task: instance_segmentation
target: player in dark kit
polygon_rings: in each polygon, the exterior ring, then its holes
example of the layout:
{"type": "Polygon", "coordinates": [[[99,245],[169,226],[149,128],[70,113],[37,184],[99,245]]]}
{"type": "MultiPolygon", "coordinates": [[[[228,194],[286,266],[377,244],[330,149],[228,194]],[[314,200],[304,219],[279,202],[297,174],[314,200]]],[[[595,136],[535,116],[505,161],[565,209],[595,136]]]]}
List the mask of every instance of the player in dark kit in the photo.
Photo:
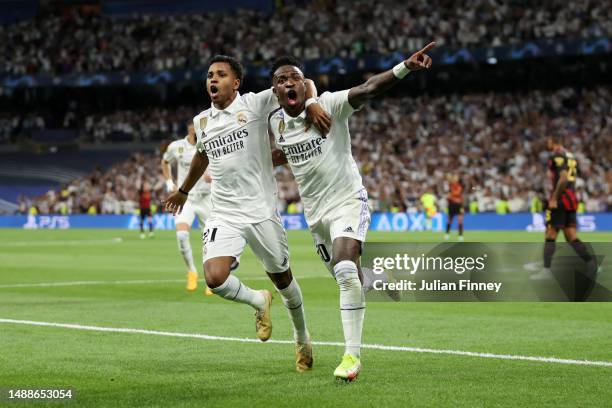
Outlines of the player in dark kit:
{"type": "Polygon", "coordinates": [[[459,176],[456,174],[449,177],[449,192],[447,197],[448,203],[448,219],[446,229],[445,240],[449,240],[450,236],[449,234],[454,217],[456,216],[458,224],[459,241],[463,241],[463,226],[464,204],[463,194],[464,192],[464,187],[460,180],[459,176]]]}
{"type": "Polygon", "coordinates": [[[556,245],[556,241],[559,230],[562,229],[566,240],[585,263],[589,264],[589,269],[596,268],[596,259],[592,257],[584,243],[577,238],[577,218],[576,214],[578,203],[575,191],[575,186],[578,170],[578,163],[574,155],[565,149],[559,139],[551,137],[548,140],[548,148],[550,155],[547,166],[553,186],[553,191],[548,202],[545,216],[546,222],[545,243],[544,247],[543,264],[544,268],[538,273],[531,276],[531,279],[547,279],[553,277],[550,269],[556,245]]]}
{"type": "Polygon", "coordinates": [[[148,236],[151,237],[153,236],[153,222],[151,210],[151,197],[152,199],[149,183],[143,182],[139,192],[140,221],[140,238],[143,239],[145,238],[144,227],[144,221],[146,216],[149,226],[149,231],[148,236]]]}

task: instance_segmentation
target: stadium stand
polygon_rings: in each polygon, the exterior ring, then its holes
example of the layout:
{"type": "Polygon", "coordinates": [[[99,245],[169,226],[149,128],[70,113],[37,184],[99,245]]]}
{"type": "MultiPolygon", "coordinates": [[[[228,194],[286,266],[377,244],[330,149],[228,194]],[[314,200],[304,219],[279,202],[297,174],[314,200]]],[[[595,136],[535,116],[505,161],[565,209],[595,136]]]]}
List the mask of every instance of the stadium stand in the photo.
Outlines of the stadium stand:
{"type": "Polygon", "coordinates": [[[498,0],[455,1],[435,0],[404,1],[388,0],[378,2],[340,0],[311,2],[290,8],[279,8],[271,14],[259,11],[242,9],[233,13],[217,12],[162,15],[148,14],[122,18],[120,24],[111,16],[75,11],[39,10],[38,18],[0,26],[0,73],[15,75],[46,73],[56,74],[117,71],[155,71],[200,66],[216,53],[232,54],[245,61],[266,62],[278,55],[291,54],[306,60],[328,57],[352,57],[377,53],[408,52],[432,39],[447,47],[497,46],[539,39],[571,38],[580,39],[612,36],[612,8],[605,2],[590,0],[568,3],[562,0],[549,0],[545,2],[505,2],[498,0]],[[307,29],[316,26],[317,30],[307,29]]]}
{"type": "MultiPolygon", "coordinates": [[[[540,2],[485,0],[451,2],[443,0],[404,2],[389,0],[374,3],[362,0],[278,1],[270,10],[242,9],[227,11],[237,0],[228,1],[226,11],[200,11],[206,2],[191,1],[183,13],[172,3],[142,1],[138,2],[109,1],[77,2],[22,2],[23,11],[4,16],[0,30],[0,77],[45,74],[55,80],[62,74],[93,75],[110,71],[120,78],[134,72],[149,73],[195,67],[201,71],[210,56],[220,52],[234,55],[248,63],[263,67],[275,56],[288,53],[307,61],[333,57],[365,59],[371,55],[407,54],[433,38],[442,49],[510,46],[536,40],[563,46],[562,40],[612,38],[612,8],[596,0],[569,3],[559,0],[540,2]]],[[[550,134],[566,136],[568,148],[578,156],[582,178],[577,187],[587,212],[612,210],[612,85],[606,71],[611,61],[608,41],[596,57],[587,53],[537,58],[538,65],[530,65],[529,53],[505,62],[436,65],[434,72],[416,76],[391,96],[373,104],[351,119],[352,145],[375,211],[404,211],[419,208],[419,196],[430,187],[438,197],[440,206],[445,209],[446,175],[459,172],[467,188],[467,199],[477,211],[495,211],[496,200],[505,199],[511,212],[528,211],[534,199],[545,199],[542,192],[546,185],[544,139],[550,134]]],[[[35,206],[38,212],[130,212],[134,206],[135,183],[129,188],[126,180],[148,179],[155,187],[154,200],[161,200],[157,152],[160,142],[183,137],[186,123],[208,103],[202,91],[200,76],[180,82],[107,84],[71,82],[0,88],[0,174],[3,178],[1,199],[19,206],[21,213],[35,206]],[[52,154],[15,153],[15,148],[52,154]],[[127,159],[135,150],[145,153],[127,159]]],[[[321,90],[353,86],[374,70],[357,66],[350,72],[311,72],[321,90]]],[[[277,171],[281,211],[300,211],[299,194],[289,170],[281,168],[277,171]]],[[[243,91],[269,86],[269,78],[248,71],[243,91]]]]}
{"type": "Polygon", "coordinates": [[[164,185],[159,176],[159,156],[134,153],[130,158],[115,164],[105,171],[99,166],[92,172],[83,177],[77,178],[56,189],[52,189],[35,198],[31,198],[23,195],[18,197],[18,212],[24,214],[28,213],[43,214],[74,214],[79,213],[100,214],[128,214],[134,212],[138,207],[138,188],[144,181],[148,181],[153,187],[153,200],[159,202],[164,185]]]}
{"type": "MultiPolygon", "coordinates": [[[[590,89],[564,88],[552,91],[535,91],[524,93],[502,93],[386,98],[352,117],[350,123],[353,140],[353,153],[360,167],[375,210],[385,211],[392,210],[403,211],[417,208],[420,195],[429,187],[433,188],[445,208],[445,176],[458,171],[470,191],[469,198],[476,201],[480,212],[495,211],[495,200],[505,196],[508,200],[511,212],[529,211],[531,201],[546,184],[546,136],[550,134],[563,135],[568,142],[566,147],[578,156],[581,174],[589,176],[579,180],[577,187],[588,212],[607,211],[612,205],[612,148],[609,142],[612,138],[612,87],[598,87],[590,89]]],[[[123,174],[132,174],[139,178],[146,174],[152,185],[160,186],[158,166],[159,157],[139,156],[112,169],[109,175],[95,174],[96,182],[90,183],[91,177],[75,181],[75,192],[89,191],[84,195],[93,197],[100,213],[112,208],[125,208],[103,203],[103,191],[99,190],[100,185],[107,186],[109,197],[116,193],[118,202],[130,199],[121,178],[114,177],[120,168],[123,174]]],[[[99,130],[107,127],[122,130],[125,137],[141,136],[139,129],[148,112],[115,112],[107,116],[87,117],[82,124],[88,140],[105,141],[108,134],[99,130]],[[95,127],[87,127],[93,122],[97,123],[95,127]]],[[[152,135],[182,137],[184,126],[197,110],[183,107],[174,112],[167,110],[152,123],[152,135]]],[[[282,210],[287,210],[291,204],[299,206],[299,197],[296,186],[288,169],[281,169],[277,172],[282,210]]],[[[55,198],[52,194],[44,209],[52,209],[55,198]]],[[[70,209],[77,212],[82,208],[76,202],[70,209]]]]}

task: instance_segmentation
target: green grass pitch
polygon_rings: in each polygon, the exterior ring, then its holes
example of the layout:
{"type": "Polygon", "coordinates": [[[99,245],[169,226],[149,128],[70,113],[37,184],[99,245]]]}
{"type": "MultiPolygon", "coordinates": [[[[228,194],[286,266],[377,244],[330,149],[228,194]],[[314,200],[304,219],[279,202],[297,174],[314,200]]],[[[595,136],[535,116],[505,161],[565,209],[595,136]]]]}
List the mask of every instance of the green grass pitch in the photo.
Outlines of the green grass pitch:
{"type": "MultiPolygon", "coordinates": [[[[316,407],[499,406],[595,407],[612,405],[612,366],[578,365],[392,350],[363,349],[363,370],[356,383],[336,384],[332,374],[341,357],[343,348],[332,345],[314,346],[315,366],[312,372],[299,374],[294,371],[294,350],[292,344],[255,343],[137,333],[103,332],[0,322],[0,388],[74,388],[78,406],[147,407],[189,406],[316,407]]],[[[48,231],[0,230],[0,318],[104,327],[255,339],[253,310],[215,297],[205,297],[202,290],[188,294],[184,289],[184,267],[178,253],[174,233],[159,231],[153,239],[140,240],[133,230],[82,230],[48,231]],[[35,286],[31,283],[83,282],[79,284],[35,286]]],[[[612,362],[612,303],[396,303],[368,302],[363,343],[512,355],[612,362]]],[[[314,341],[341,342],[343,338],[339,315],[337,287],[316,255],[308,232],[289,232],[292,268],[303,290],[308,323],[314,341]]],[[[273,288],[249,250],[244,256],[237,276],[253,288],[273,288]]],[[[540,233],[467,231],[468,241],[543,241],[540,233]]],[[[370,233],[369,241],[441,241],[441,233],[370,233]]],[[[274,339],[291,340],[290,322],[277,294],[273,305],[274,339]]],[[[584,240],[612,242],[611,233],[581,234],[584,240]]],[[[198,232],[192,232],[192,246],[197,259],[201,254],[198,232]]],[[[0,405],[27,406],[0,401],[0,405]]]]}

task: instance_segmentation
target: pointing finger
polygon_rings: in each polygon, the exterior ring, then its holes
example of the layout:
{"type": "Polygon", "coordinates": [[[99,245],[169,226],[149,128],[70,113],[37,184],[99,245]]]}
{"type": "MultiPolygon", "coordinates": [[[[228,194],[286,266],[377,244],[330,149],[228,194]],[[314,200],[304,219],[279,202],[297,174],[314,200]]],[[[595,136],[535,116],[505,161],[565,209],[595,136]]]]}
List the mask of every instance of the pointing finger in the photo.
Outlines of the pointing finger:
{"type": "Polygon", "coordinates": [[[419,51],[418,50],[417,54],[422,54],[428,51],[436,46],[436,42],[431,42],[428,44],[423,48],[419,51]]]}

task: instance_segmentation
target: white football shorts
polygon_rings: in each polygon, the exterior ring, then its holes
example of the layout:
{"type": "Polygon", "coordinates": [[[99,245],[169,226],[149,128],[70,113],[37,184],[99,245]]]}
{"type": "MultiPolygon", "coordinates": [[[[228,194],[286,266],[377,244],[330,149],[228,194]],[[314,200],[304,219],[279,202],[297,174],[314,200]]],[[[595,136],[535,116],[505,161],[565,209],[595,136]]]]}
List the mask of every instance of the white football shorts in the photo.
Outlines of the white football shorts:
{"type": "Polygon", "coordinates": [[[360,241],[363,245],[371,220],[366,189],[362,189],[356,194],[346,199],[342,204],[328,210],[324,214],[319,221],[309,226],[310,231],[316,246],[317,253],[325,264],[330,272],[332,271],[331,262],[333,255],[333,241],[339,237],[347,237],[360,241]]]}
{"type": "Polygon", "coordinates": [[[196,216],[198,217],[200,228],[204,227],[206,221],[209,217],[211,213],[211,197],[210,193],[205,195],[190,197],[186,202],[180,214],[175,217],[175,225],[181,223],[187,224],[191,227],[196,216]]]}
{"type": "Polygon", "coordinates": [[[221,219],[212,217],[208,219],[203,235],[204,255],[204,263],[209,259],[224,256],[229,256],[239,259],[248,243],[252,250],[263,265],[266,272],[271,273],[281,273],[289,270],[289,252],[286,232],[283,227],[280,217],[277,215],[272,218],[255,224],[233,224],[221,219]]]}

